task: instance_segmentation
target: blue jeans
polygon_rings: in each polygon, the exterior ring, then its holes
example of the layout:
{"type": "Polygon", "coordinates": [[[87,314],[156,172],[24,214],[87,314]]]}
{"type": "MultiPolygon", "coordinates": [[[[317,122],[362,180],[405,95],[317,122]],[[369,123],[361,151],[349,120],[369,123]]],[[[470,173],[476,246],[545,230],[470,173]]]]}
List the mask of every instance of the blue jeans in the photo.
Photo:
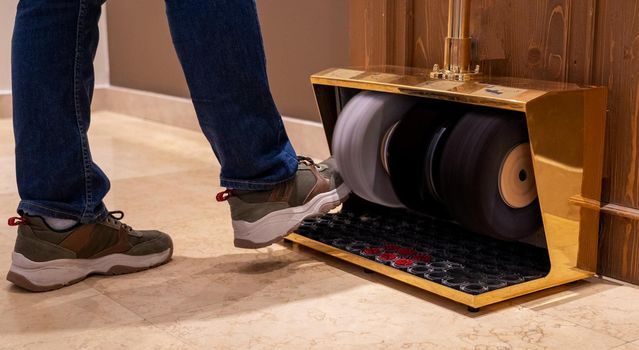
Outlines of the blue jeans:
{"type": "MultiPolygon", "coordinates": [[[[87,137],[94,80],[92,63],[98,43],[98,21],[103,0],[22,0],[18,6],[12,44],[12,70],[17,179],[21,200],[17,212],[79,221],[85,223],[102,220],[107,214],[103,200],[110,187],[109,179],[92,159],[87,137]]],[[[221,164],[221,186],[247,190],[265,190],[294,176],[297,168],[297,160],[269,90],[262,39],[254,0],[166,0],[166,9],[174,44],[183,68],[201,127],[221,164]]]]}

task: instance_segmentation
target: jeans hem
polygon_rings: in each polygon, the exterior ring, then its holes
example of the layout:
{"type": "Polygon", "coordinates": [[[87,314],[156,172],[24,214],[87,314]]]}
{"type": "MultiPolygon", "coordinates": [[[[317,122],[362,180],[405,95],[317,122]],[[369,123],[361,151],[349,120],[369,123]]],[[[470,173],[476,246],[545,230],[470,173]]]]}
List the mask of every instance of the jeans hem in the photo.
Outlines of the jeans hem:
{"type": "Polygon", "coordinates": [[[249,181],[241,180],[220,179],[221,186],[226,188],[240,190],[254,190],[259,191],[270,190],[279,184],[287,182],[295,178],[296,174],[294,174],[286,179],[280,181],[272,182],[249,181]]]}
{"type": "Polygon", "coordinates": [[[75,213],[43,205],[30,201],[22,201],[18,204],[17,212],[22,215],[26,212],[32,216],[43,216],[60,219],[67,219],[79,221],[81,223],[85,224],[99,222],[103,220],[108,216],[108,212],[105,206],[101,204],[96,208],[97,212],[94,214],[89,214],[85,211],[83,211],[84,215],[81,213],[75,213]]]}
{"type": "Polygon", "coordinates": [[[251,180],[238,180],[221,177],[220,182],[221,186],[226,188],[240,190],[252,190],[259,191],[270,190],[279,184],[287,182],[295,178],[297,172],[298,164],[297,157],[293,155],[288,161],[292,174],[282,180],[271,181],[251,180]]]}

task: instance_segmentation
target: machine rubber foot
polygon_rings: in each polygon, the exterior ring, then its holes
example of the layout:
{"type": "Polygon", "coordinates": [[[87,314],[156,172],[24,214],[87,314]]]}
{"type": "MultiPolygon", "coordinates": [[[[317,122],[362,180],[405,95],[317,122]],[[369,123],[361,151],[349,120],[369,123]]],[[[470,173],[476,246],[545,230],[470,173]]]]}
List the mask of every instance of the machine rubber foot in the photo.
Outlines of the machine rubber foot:
{"type": "Polygon", "coordinates": [[[369,269],[365,269],[367,268],[363,269],[364,273],[369,274],[373,274],[376,272],[369,269]]]}
{"type": "Polygon", "coordinates": [[[467,309],[469,312],[474,313],[478,313],[480,310],[480,308],[476,308],[472,307],[469,306],[467,309]]]}

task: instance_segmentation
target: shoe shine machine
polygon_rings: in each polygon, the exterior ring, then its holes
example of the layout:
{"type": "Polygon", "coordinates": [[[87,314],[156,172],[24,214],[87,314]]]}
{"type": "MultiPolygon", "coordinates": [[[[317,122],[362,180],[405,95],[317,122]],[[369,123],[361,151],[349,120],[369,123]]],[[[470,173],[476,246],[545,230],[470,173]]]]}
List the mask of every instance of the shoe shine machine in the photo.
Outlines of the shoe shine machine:
{"type": "Polygon", "coordinates": [[[328,69],[311,77],[326,134],[343,179],[353,193],[340,212],[305,221],[289,240],[469,306],[469,310],[592,276],[596,269],[607,90],[594,87],[582,88],[573,84],[481,76],[480,67],[471,67],[469,27],[470,0],[450,0],[449,23],[443,68],[436,65],[431,72],[402,67],[382,67],[368,70],[350,69],[328,69]]]}

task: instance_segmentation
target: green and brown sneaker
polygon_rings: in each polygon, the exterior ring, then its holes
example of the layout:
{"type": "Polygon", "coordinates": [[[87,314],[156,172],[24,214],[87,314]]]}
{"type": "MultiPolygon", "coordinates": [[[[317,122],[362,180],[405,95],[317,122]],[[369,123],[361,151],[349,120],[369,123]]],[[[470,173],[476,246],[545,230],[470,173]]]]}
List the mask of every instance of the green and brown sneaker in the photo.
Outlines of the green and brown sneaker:
{"type": "Polygon", "coordinates": [[[18,226],[18,234],[12,258],[12,264],[6,279],[24,289],[37,292],[53,290],[81,281],[91,274],[115,275],[135,272],[155,267],[168,262],[171,258],[173,250],[172,240],[168,235],[158,231],[137,231],[119,221],[125,216],[120,211],[110,212],[106,220],[93,224],[79,224],[66,231],[61,232],[51,229],[41,216],[27,216],[9,219],[9,226],[18,226]]]}
{"type": "Polygon", "coordinates": [[[294,179],[278,185],[270,191],[249,191],[227,190],[218,194],[217,201],[223,201],[228,200],[230,206],[234,233],[234,246],[241,248],[254,249],[268,246],[278,241],[297,228],[304,219],[324,214],[341,204],[346,198],[350,192],[336,171],[335,161],[331,158],[317,165],[308,157],[298,157],[299,161],[297,173],[294,179]]]}

